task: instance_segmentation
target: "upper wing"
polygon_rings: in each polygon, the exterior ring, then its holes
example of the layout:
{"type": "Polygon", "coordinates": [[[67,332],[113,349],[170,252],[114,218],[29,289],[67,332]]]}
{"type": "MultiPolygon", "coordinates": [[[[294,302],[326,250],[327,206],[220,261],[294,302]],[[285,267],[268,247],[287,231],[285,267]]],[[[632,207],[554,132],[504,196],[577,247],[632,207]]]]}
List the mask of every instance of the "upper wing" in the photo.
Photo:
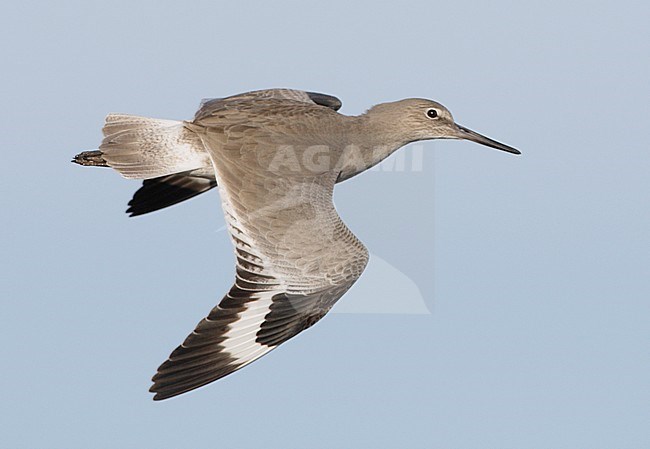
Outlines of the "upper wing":
{"type": "Polygon", "coordinates": [[[194,121],[199,121],[209,116],[216,110],[223,108],[224,104],[237,101],[248,100],[256,100],[275,99],[288,100],[312,104],[327,107],[337,112],[342,105],[341,100],[333,96],[326,94],[289,89],[267,89],[244,93],[224,98],[206,99],[202,101],[199,110],[195,113],[194,121]]]}
{"type": "Polygon", "coordinates": [[[368,260],[367,250],[341,221],[332,204],[332,192],[336,174],[285,177],[278,177],[257,162],[255,147],[248,138],[239,140],[235,139],[218,151],[211,151],[215,164],[222,204],[235,250],[237,263],[235,284],[223,299],[158,369],[151,391],[156,393],[155,400],[168,398],[199,387],[222,377],[250,363],[318,321],[350,287],[360,275],[368,260]]]}

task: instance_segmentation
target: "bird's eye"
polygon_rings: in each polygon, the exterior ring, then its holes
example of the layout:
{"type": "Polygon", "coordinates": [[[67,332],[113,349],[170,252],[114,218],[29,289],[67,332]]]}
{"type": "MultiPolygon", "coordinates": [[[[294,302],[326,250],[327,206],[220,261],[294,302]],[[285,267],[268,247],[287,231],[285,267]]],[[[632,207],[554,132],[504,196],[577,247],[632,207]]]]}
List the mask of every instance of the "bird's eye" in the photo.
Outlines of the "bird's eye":
{"type": "Polygon", "coordinates": [[[434,119],[438,117],[438,111],[435,109],[428,109],[426,113],[426,114],[429,118],[434,119]]]}

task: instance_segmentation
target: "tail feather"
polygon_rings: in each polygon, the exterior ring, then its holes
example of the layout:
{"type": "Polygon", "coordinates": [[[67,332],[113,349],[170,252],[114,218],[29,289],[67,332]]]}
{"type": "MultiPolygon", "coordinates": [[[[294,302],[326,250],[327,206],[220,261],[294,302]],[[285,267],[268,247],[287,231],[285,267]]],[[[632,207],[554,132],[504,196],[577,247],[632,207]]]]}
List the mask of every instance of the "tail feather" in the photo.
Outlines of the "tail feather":
{"type": "Polygon", "coordinates": [[[211,167],[210,159],[199,137],[185,126],[183,122],[179,121],[156,119],[123,114],[109,114],[106,118],[106,122],[103,131],[105,137],[99,149],[105,164],[115,169],[126,178],[137,179],[149,179],[197,169],[211,167]]]}
{"type": "Polygon", "coordinates": [[[132,216],[145,214],[186,200],[215,187],[216,181],[211,160],[199,136],[185,126],[185,122],[150,118],[125,114],[108,114],[103,129],[104,139],[98,150],[85,151],[74,156],[72,162],[85,166],[111,167],[127,178],[144,180],[143,186],[135,193],[127,211],[132,216]]]}
{"type": "Polygon", "coordinates": [[[132,131],[134,130],[154,127],[169,126],[173,126],[182,123],[178,121],[165,119],[157,119],[133,115],[128,114],[112,113],[107,116],[105,120],[105,124],[103,128],[103,132],[105,136],[116,134],[123,131],[132,131]]]}

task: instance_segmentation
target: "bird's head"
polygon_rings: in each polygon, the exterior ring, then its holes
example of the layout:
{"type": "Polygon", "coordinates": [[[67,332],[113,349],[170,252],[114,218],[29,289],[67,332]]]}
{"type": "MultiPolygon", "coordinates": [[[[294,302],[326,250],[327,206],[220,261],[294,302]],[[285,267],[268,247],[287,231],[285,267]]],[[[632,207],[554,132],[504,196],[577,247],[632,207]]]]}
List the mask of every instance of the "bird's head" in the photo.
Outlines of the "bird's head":
{"type": "Polygon", "coordinates": [[[368,115],[373,115],[380,119],[386,126],[402,134],[407,142],[435,139],[462,139],[472,141],[483,145],[515,154],[520,154],[519,150],[489,138],[455,123],[452,115],[448,109],[435,101],[424,99],[407,99],[395,102],[382,104],[375,106],[368,111],[368,115]]]}

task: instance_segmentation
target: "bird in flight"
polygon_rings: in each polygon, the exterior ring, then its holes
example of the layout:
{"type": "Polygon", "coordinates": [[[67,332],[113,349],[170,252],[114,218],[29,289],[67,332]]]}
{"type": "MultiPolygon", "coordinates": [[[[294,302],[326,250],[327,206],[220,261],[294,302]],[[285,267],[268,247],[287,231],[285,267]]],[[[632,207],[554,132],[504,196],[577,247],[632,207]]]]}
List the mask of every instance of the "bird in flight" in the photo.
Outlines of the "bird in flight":
{"type": "Polygon", "coordinates": [[[153,379],[154,400],[166,399],[206,385],[249,364],[320,320],[357,280],[368,262],[368,251],[342,221],[334,208],[332,198],[334,185],[367,170],[409,142],[433,139],[464,139],[518,155],[520,151],[456,124],[450,112],[441,104],[427,99],[409,99],[376,105],[357,117],[338,114],[342,101],[330,95],[287,89],[269,89],[204,101],[190,122],[155,119],[123,114],[108,114],[103,129],[104,138],[99,149],[77,154],[72,161],[84,166],[111,167],[127,179],[144,179],[142,187],[132,197],[127,212],[134,216],[165,208],[217,187],[236,257],[235,282],[223,298],[158,369],[153,379]]]}

